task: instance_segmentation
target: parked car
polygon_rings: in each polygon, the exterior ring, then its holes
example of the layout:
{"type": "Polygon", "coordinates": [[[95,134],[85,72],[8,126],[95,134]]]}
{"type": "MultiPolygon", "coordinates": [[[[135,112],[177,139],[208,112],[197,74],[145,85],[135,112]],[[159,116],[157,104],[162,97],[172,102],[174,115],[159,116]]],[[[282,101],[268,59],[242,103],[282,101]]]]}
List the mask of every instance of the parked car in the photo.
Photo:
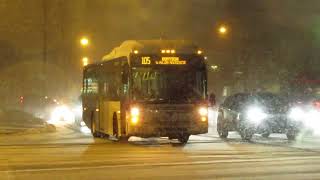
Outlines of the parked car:
{"type": "Polygon", "coordinates": [[[226,98],[225,100],[220,106],[218,111],[217,128],[218,133],[221,138],[227,138],[229,131],[238,131],[241,136],[243,140],[250,140],[255,133],[260,133],[264,137],[268,137],[272,133],[285,133],[290,141],[294,139],[299,131],[300,123],[289,119],[288,116],[289,103],[286,99],[272,93],[256,93],[252,94],[248,93],[239,93],[226,98]]]}

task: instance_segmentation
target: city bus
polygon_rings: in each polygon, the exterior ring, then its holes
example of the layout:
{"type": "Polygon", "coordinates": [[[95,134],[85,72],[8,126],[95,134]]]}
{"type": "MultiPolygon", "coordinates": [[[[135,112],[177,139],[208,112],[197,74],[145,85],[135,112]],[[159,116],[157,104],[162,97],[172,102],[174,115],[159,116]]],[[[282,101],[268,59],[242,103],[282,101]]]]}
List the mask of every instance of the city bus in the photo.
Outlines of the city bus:
{"type": "Polygon", "coordinates": [[[131,136],[136,136],[145,138],[150,137],[167,137],[170,139],[176,139],[182,143],[187,143],[190,135],[207,133],[208,129],[208,108],[209,104],[207,94],[207,72],[206,61],[201,50],[191,42],[180,40],[131,40],[123,42],[119,47],[113,49],[112,52],[104,56],[100,62],[94,64],[90,64],[85,67],[83,73],[83,91],[82,95],[83,111],[83,119],[87,126],[91,129],[92,135],[96,137],[113,136],[119,139],[127,139],[131,136]]]}

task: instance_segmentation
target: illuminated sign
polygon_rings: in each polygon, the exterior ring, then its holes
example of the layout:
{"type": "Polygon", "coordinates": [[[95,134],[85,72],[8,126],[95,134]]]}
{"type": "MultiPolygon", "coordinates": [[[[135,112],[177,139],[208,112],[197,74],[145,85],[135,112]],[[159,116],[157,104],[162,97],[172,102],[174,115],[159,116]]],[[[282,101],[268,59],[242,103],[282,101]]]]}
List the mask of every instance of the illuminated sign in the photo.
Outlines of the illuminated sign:
{"type": "Polygon", "coordinates": [[[146,65],[156,64],[157,65],[186,65],[188,61],[180,59],[180,57],[161,57],[161,59],[159,60],[152,60],[151,57],[147,56],[143,56],[145,57],[141,57],[141,64],[146,65]]]}
{"type": "Polygon", "coordinates": [[[142,57],[141,60],[141,64],[151,64],[151,62],[150,57],[142,57]]]}
{"type": "Polygon", "coordinates": [[[185,65],[186,63],[186,61],[184,60],[180,60],[180,58],[178,57],[162,57],[162,59],[158,61],[155,61],[156,64],[162,64],[166,65],[170,64],[179,65],[185,65]]]}

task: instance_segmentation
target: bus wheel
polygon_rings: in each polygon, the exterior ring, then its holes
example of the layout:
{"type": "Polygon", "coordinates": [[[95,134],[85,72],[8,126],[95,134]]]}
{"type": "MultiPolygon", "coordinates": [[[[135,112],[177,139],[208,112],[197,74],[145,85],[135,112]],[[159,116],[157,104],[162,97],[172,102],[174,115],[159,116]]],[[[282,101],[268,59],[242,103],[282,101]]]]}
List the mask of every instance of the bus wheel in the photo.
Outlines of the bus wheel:
{"type": "Polygon", "coordinates": [[[129,136],[120,136],[118,139],[119,142],[124,142],[124,143],[128,142],[129,136]]]}
{"type": "Polygon", "coordinates": [[[92,112],[91,119],[91,133],[93,137],[98,137],[98,132],[97,134],[96,127],[94,117],[94,112],[92,112]]]}
{"type": "Polygon", "coordinates": [[[178,141],[182,144],[186,144],[188,142],[190,135],[188,134],[183,134],[178,137],[178,141]]]}

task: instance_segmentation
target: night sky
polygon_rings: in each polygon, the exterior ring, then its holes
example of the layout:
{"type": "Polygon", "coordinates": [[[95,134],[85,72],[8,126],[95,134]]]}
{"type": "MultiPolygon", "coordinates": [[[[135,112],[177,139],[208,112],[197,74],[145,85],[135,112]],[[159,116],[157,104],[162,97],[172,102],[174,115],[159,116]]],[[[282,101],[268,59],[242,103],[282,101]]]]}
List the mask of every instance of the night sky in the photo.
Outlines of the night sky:
{"type": "Polygon", "coordinates": [[[256,86],[260,81],[274,83],[274,79],[281,81],[286,80],[303,72],[319,71],[320,23],[319,19],[320,9],[320,1],[314,0],[303,1],[295,0],[274,0],[252,1],[218,0],[76,0],[0,0],[0,67],[2,75],[0,85],[4,94],[15,89],[15,95],[28,92],[41,94],[44,90],[53,96],[70,95],[80,92],[81,70],[81,56],[88,56],[91,61],[98,61],[101,57],[123,41],[129,39],[186,39],[194,41],[203,49],[209,60],[209,64],[217,64],[221,68],[219,73],[213,73],[209,74],[217,85],[211,83],[210,87],[218,91],[221,86],[232,84],[233,73],[237,71],[249,71],[247,78],[258,77],[251,86],[256,86]],[[79,39],[84,35],[90,39],[90,46],[84,49],[79,46],[79,39]],[[229,28],[226,36],[222,37],[217,34],[217,29],[222,23],[229,28]],[[43,81],[56,81],[55,85],[48,84],[43,88],[43,81]],[[44,44],[48,45],[44,54],[44,44]],[[44,33],[46,38],[44,42],[44,33]],[[269,76],[265,74],[274,74],[269,76]]]}

